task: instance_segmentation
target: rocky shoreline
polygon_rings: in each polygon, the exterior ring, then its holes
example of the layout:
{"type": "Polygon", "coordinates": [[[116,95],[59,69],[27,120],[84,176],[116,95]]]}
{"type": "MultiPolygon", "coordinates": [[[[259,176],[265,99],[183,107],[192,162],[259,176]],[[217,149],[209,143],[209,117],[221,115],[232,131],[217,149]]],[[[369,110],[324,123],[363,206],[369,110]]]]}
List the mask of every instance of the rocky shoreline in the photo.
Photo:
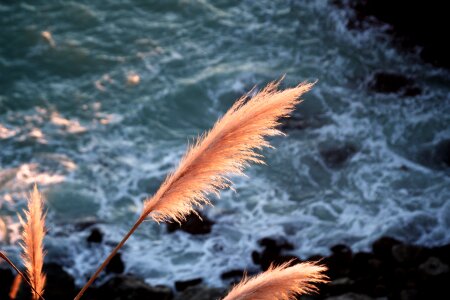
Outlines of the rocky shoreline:
{"type": "MultiPolygon", "coordinates": [[[[328,266],[329,270],[330,283],[320,287],[320,294],[300,297],[302,299],[317,300],[321,299],[332,300],[347,300],[396,299],[406,300],[423,299],[450,299],[450,291],[446,286],[450,281],[450,244],[431,248],[405,244],[391,237],[382,237],[374,242],[370,252],[353,252],[351,248],[341,243],[330,248],[331,254],[327,256],[316,255],[305,260],[320,261],[328,266]]],[[[123,274],[123,263],[118,256],[119,268],[115,269],[118,263],[109,270],[110,278],[101,285],[90,289],[86,295],[86,299],[101,299],[122,300],[127,299],[182,300],[208,300],[219,299],[225,295],[227,289],[212,288],[203,285],[201,278],[173,283],[174,289],[168,286],[151,286],[131,274],[123,274]]],[[[295,247],[284,238],[267,237],[259,241],[260,249],[252,252],[253,265],[250,270],[266,270],[272,261],[277,264],[292,260],[305,261],[290,254],[295,247]]],[[[59,300],[72,299],[77,291],[73,278],[58,264],[51,263],[44,266],[47,274],[46,300],[59,300]]],[[[0,299],[9,299],[8,294],[14,278],[14,273],[3,264],[0,268],[0,299]]],[[[242,278],[245,270],[231,270],[221,275],[225,285],[230,287],[242,278]]],[[[29,299],[29,290],[23,286],[16,299],[29,299]]]]}
{"type": "Polygon", "coordinates": [[[439,1],[432,1],[426,4],[422,1],[412,0],[407,1],[405,0],[391,1],[387,0],[332,0],[331,2],[338,8],[345,9],[351,12],[346,26],[351,30],[362,30],[375,26],[380,28],[387,24],[388,26],[385,31],[392,36],[395,44],[410,53],[418,53],[421,59],[435,66],[447,69],[450,69],[450,62],[448,54],[450,50],[449,44],[445,42],[444,35],[445,28],[449,28],[449,21],[445,14],[445,2],[439,1]]]}

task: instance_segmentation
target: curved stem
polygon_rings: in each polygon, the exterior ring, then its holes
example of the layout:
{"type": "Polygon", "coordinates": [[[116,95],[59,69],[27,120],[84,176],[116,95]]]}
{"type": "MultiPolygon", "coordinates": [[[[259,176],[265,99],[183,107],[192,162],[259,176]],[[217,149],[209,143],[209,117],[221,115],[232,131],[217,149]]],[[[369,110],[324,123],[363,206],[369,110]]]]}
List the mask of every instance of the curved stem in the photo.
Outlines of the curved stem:
{"type": "Polygon", "coordinates": [[[113,250],[96,271],[89,280],[80,291],[74,299],[74,300],[78,300],[82,297],[85,292],[92,284],[100,274],[110,261],[117,253],[122,247],[129,238],[135,231],[138,227],[145,219],[145,217],[141,216],[140,217],[133,226],[113,250]]]}
{"type": "Polygon", "coordinates": [[[0,252],[0,258],[1,258],[7,262],[22,278],[30,287],[42,300],[45,300],[40,293],[37,292],[31,283],[28,279],[14,264],[1,250],[0,252]]]}

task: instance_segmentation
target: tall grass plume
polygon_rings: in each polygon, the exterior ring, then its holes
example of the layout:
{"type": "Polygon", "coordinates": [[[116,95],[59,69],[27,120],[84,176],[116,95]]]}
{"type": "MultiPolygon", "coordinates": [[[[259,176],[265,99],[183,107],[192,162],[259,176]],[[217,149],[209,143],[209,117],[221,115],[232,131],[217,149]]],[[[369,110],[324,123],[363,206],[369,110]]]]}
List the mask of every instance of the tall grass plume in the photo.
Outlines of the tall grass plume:
{"type": "Polygon", "coordinates": [[[290,262],[275,267],[272,266],[265,272],[252,278],[245,278],[231,290],[227,296],[222,300],[291,300],[296,299],[296,296],[316,292],[317,288],[315,284],[327,282],[327,278],[324,274],[326,267],[313,263],[307,262],[289,266],[290,262]]]}
{"type": "Polygon", "coordinates": [[[45,224],[45,215],[43,211],[43,200],[41,195],[38,190],[37,185],[35,185],[33,190],[29,197],[27,208],[24,212],[25,214],[25,219],[19,217],[21,223],[23,227],[22,236],[22,241],[21,246],[23,250],[22,259],[30,282],[32,287],[32,299],[35,300],[39,299],[43,292],[45,287],[46,277],[43,272],[44,252],[43,241],[46,233],[45,224]]]}

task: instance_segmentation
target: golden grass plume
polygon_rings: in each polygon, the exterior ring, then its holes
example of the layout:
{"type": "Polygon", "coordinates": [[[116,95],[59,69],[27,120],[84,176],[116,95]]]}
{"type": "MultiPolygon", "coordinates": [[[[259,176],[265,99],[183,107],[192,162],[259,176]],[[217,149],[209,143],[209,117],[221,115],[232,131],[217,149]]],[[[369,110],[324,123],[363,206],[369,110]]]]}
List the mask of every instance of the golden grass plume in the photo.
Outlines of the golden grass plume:
{"type": "Polygon", "coordinates": [[[230,175],[243,175],[243,170],[250,162],[257,163],[263,163],[261,155],[254,151],[271,146],[265,137],[283,134],[277,128],[280,118],[288,116],[300,101],[298,98],[312,87],[312,83],[303,83],[293,88],[277,91],[280,81],[271,83],[261,91],[251,98],[247,95],[238,100],[231,108],[214,126],[210,131],[198,138],[197,142],[189,148],[176,170],[168,176],[154,196],[145,202],[142,216],[149,216],[154,220],[158,222],[170,220],[181,221],[189,214],[194,211],[194,206],[199,206],[210,203],[208,195],[213,194],[218,195],[220,190],[231,186],[230,175]]]}
{"type": "Polygon", "coordinates": [[[261,274],[251,278],[245,278],[231,290],[227,296],[222,300],[287,300],[296,299],[296,296],[318,291],[315,284],[327,282],[327,277],[324,273],[327,267],[315,263],[307,262],[294,265],[289,267],[291,261],[278,266],[271,266],[268,270],[261,274]]]}
{"type": "Polygon", "coordinates": [[[43,245],[43,241],[46,233],[45,224],[45,215],[43,212],[43,200],[41,195],[38,190],[37,185],[35,185],[33,190],[29,197],[28,201],[27,210],[24,211],[25,215],[25,220],[20,217],[20,221],[23,227],[22,236],[22,241],[21,246],[23,250],[22,258],[26,269],[29,281],[33,288],[32,295],[32,299],[35,300],[39,299],[43,292],[45,285],[46,277],[42,270],[45,255],[43,245]]]}

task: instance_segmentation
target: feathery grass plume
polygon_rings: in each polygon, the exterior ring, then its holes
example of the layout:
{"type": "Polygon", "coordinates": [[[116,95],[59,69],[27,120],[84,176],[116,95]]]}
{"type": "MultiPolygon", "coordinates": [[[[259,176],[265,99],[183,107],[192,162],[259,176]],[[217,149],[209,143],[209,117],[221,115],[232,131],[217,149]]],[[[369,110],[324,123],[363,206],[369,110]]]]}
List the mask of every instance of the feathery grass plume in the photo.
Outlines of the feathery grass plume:
{"type": "Polygon", "coordinates": [[[301,84],[294,88],[278,91],[279,81],[271,83],[265,88],[250,99],[247,95],[238,100],[231,108],[214,126],[210,131],[198,138],[197,142],[189,148],[176,170],[168,176],[154,196],[145,202],[142,216],[149,217],[158,222],[172,220],[180,222],[194,210],[194,206],[199,206],[210,203],[208,195],[212,194],[219,195],[219,190],[227,188],[231,185],[229,175],[243,175],[243,170],[250,162],[257,163],[263,163],[262,156],[254,151],[271,145],[264,137],[283,134],[277,128],[280,118],[288,116],[299,102],[298,97],[310,89],[313,84],[301,84]]]}
{"type": "Polygon", "coordinates": [[[168,176],[154,196],[145,201],[142,213],[131,229],[97,270],[76,297],[75,300],[79,299],[113,257],[143,221],[149,217],[158,222],[173,220],[177,222],[183,221],[189,213],[195,212],[194,207],[210,203],[208,195],[213,194],[218,195],[220,190],[231,186],[230,175],[243,175],[243,171],[249,163],[263,163],[262,156],[254,151],[271,146],[265,137],[283,134],[277,129],[280,117],[287,117],[294,109],[296,104],[300,103],[299,97],[311,89],[314,83],[303,83],[293,88],[277,91],[281,80],[269,84],[262,90],[252,97],[247,94],[236,102],[230,109],[214,126],[210,131],[201,136],[193,146],[189,147],[176,170],[168,176]]]}
{"type": "Polygon", "coordinates": [[[20,217],[20,221],[23,227],[22,236],[22,241],[21,246],[24,252],[22,256],[29,280],[33,288],[32,295],[32,299],[37,300],[43,292],[46,280],[46,277],[42,270],[45,253],[43,247],[43,242],[45,235],[45,215],[43,212],[43,200],[41,195],[38,190],[37,186],[35,183],[33,191],[29,196],[27,209],[25,212],[25,221],[20,217]]]}
{"type": "Polygon", "coordinates": [[[245,278],[231,290],[227,296],[222,300],[288,300],[295,299],[299,295],[312,293],[317,291],[315,284],[327,282],[327,276],[323,274],[326,270],[325,266],[309,262],[297,264],[289,267],[291,261],[275,267],[273,266],[263,273],[251,278],[245,278]]]}
{"type": "Polygon", "coordinates": [[[16,299],[18,292],[20,288],[22,281],[22,277],[19,275],[21,274],[17,274],[14,279],[13,283],[10,289],[9,296],[10,299],[16,299]]]}

